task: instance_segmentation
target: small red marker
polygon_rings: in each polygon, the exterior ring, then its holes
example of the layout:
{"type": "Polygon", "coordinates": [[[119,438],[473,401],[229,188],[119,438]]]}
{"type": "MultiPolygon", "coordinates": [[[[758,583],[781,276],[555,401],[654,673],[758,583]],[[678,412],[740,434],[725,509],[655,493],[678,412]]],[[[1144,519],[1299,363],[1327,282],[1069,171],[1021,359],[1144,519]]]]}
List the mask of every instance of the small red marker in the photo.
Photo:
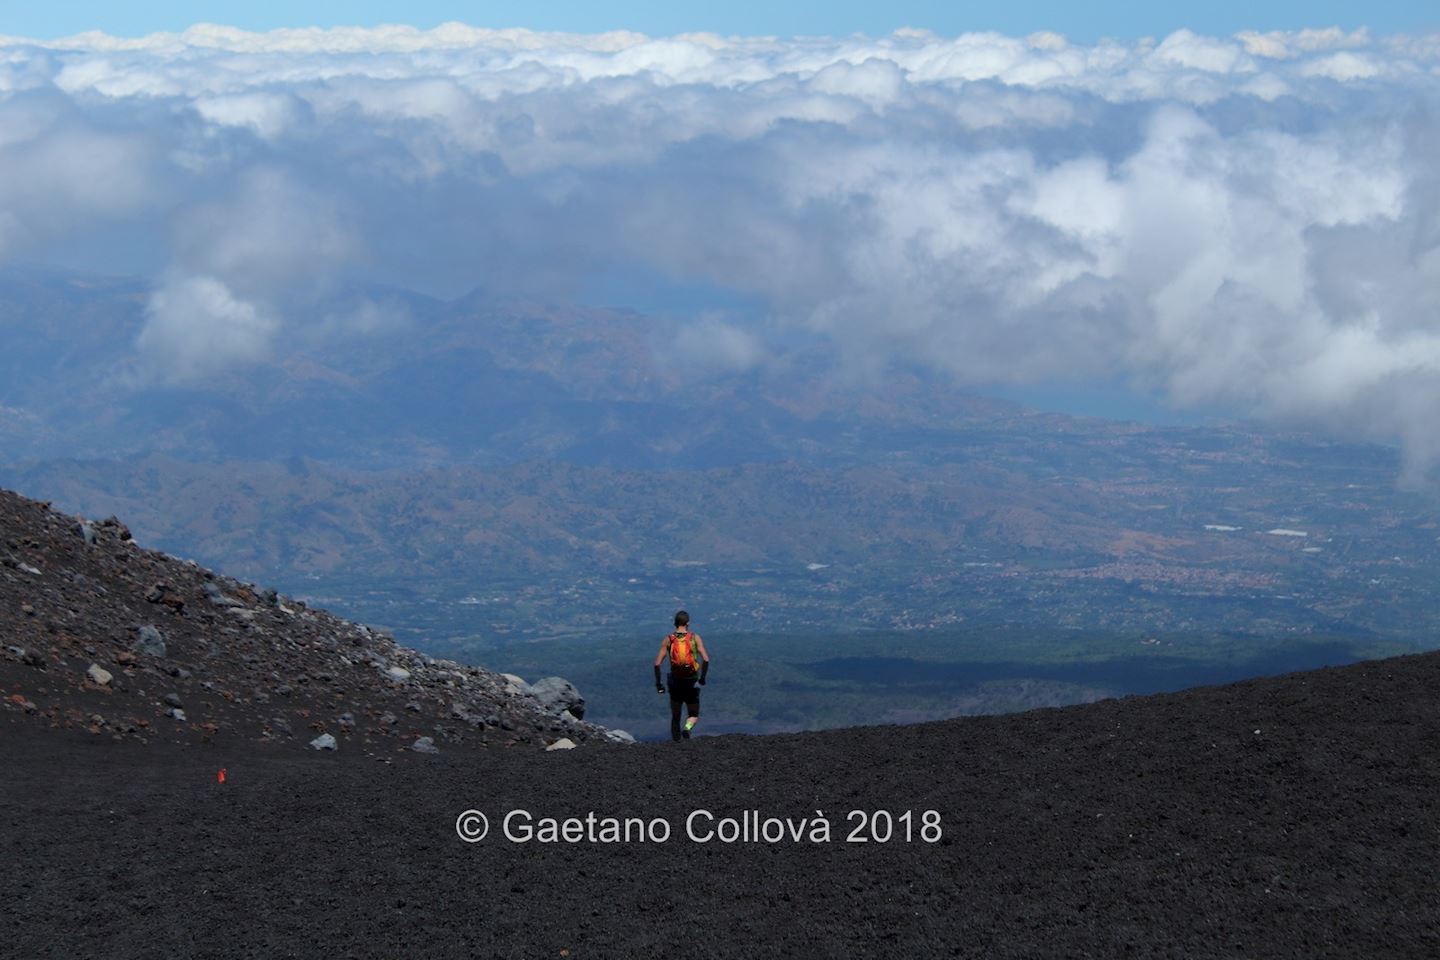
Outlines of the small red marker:
{"type": "Polygon", "coordinates": [[[224,783],[226,780],[226,768],[222,768],[218,771],[217,778],[217,783],[224,783]]]}

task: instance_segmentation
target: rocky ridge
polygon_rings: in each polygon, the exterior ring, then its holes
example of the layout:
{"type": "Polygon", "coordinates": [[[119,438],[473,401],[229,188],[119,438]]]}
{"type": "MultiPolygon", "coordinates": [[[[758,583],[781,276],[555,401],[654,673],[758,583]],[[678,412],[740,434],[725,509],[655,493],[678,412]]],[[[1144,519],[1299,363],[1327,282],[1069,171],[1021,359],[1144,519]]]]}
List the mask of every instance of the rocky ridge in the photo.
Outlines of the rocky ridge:
{"type": "Polygon", "coordinates": [[[424,753],[504,746],[551,747],[629,741],[629,735],[584,722],[585,701],[569,682],[549,677],[532,687],[520,678],[433,657],[399,645],[387,634],[310,607],[300,601],[139,545],[118,518],[94,521],[57,512],[49,505],[0,489],[0,720],[75,729],[118,740],[230,743],[260,741],[302,749],[360,751],[383,759],[400,751],[424,753]]]}

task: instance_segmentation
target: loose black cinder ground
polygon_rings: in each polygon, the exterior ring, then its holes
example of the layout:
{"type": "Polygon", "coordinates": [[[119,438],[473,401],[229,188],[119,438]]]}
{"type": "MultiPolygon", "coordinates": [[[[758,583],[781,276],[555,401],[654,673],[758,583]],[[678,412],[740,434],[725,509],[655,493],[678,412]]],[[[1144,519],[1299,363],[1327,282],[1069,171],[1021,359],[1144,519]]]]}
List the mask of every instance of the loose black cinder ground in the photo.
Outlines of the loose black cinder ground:
{"type": "Polygon", "coordinates": [[[6,956],[69,957],[796,957],[1440,957],[1440,655],[1422,655],[1173,694],[998,717],[769,737],[732,736],[634,748],[595,742],[564,753],[526,749],[399,756],[389,765],[351,753],[300,755],[276,745],[123,744],[15,721],[0,725],[0,939],[6,956]],[[516,844],[500,836],[500,817],[517,808],[538,817],[629,816],[667,819],[674,831],[669,842],[516,844]],[[684,837],[684,817],[699,807],[721,816],[826,817],[836,825],[831,843],[694,843],[684,837]],[[848,811],[940,812],[941,841],[845,843],[848,811]],[[469,807],[488,814],[491,834],[475,845],[459,841],[454,822],[469,807]]]}

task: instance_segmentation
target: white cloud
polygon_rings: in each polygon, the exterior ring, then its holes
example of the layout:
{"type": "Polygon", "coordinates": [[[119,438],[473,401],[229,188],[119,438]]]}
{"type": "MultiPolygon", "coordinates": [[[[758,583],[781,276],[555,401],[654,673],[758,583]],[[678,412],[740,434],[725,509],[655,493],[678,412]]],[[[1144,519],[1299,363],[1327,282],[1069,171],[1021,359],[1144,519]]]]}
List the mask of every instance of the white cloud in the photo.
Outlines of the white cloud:
{"type": "Polygon", "coordinates": [[[278,319],[254,304],[237,298],[224,284],[212,277],[198,276],[168,279],[152,295],[147,306],[147,323],[139,337],[148,373],[163,382],[198,383],[231,366],[259,360],[266,355],[270,340],[279,327],[278,319]]]}
{"type": "Polygon", "coordinates": [[[220,196],[188,204],[174,214],[175,264],[188,272],[224,278],[228,285],[251,297],[312,294],[325,291],[340,268],[363,254],[364,242],[347,223],[349,200],[335,195],[323,181],[305,182],[282,167],[258,164],[242,168],[220,185],[220,196]]]}
{"type": "Polygon", "coordinates": [[[1301,68],[1302,75],[1309,77],[1322,77],[1344,82],[1370,78],[1378,76],[1383,72],[1383,67],[1366,55],[1343,51],[1308,61],[1301,68]]]}
{"type": "Polygon", "coordinates": [[[33,253],[36,245],[92,229],[98,225],[140,214],[165,193],[158,173],[162,162],[155,143],[146,133],[125,122],[103,123],[85,115],[75,104],[51,90],[28,88],[0,94],[0,222],[8,241],[0,256],[23,257],[33,253]]]}
{"type": "Polygon", "coordinates": [[[716,373],[743,372],[761,364],[765,353],[763,342],[754,334],[735,325],[717,314],[707,313],[694,322],[681,328],[672,346],[670,359],[682,374],[688,371],[698,371],[703,374],[716,373]]]}
{"type": "Polygon", "coordinates": [[[221,127],[227,126],[248,128],[265,140],[276,138],[303,121],[305,110],[298,98],[288,94],[266,91],[259,92],[203,97],[194,100],[194,108],[206,121],[221,127]]]}
{"type": "Polygon", "coordinates": [[[1157,62],[1211,73],[1228,74],[1239,72],[1249,72],[1255,69],[1250,62],[1243,45],[1239,46],[1228,40],[1203,37],[1182,29],[1165,38],[1150,56],[1157,62]]]}
{"type": "MultiPolygon", "coordinates": [[[[768,306],[768,324],[798,326],[832,338],[857,368],[898,359],[931,364],[970,384],[1119,376],[1166,391],[1173,400],[1404,438],[1417,477],[1440,458],[1429,428],[1440,392],[1440,108],[1440,36],[1384,37],[1326,29],[1217,38],[1180,31],[1157,42],[1072,44],[1057,35],[940,37],[915,29],[875,38],[801,39],[546,34],[448,24],[430,31],[399,27],[247,32],[212,25],[132,40],[89,34],[50,43],[0,39],[0,257],[15,259],[77,248],[99,226],[121,237],[127,225],[157,249],[157,286],[140,346],[159,369],[209,370],[262,357],[279,334],[359,336],[385,314],[334,302],[362,280],[453,292],[480,285],[559,297],[595,272],[621,267],[730,290],[768,306]]],[[[675,350],[722,369],[749,369],[769,350],[765,326],[706,317],[681,332],[675,350]]]]}

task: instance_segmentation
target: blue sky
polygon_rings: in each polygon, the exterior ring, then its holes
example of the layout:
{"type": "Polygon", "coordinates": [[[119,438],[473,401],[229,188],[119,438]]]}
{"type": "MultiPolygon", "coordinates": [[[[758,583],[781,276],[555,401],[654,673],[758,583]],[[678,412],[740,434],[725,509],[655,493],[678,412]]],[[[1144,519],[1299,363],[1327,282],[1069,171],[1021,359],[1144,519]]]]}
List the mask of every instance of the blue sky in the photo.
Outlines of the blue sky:
{"type": "Polygon", "coordinates": [[[48,39],[94,29],[125,36],[180,29],[197,22],[215,22],[256,30],[287,26],[322,26],[406,23],[426,28],[453,19],[479,26],[593,32],[622,27],[656,35],[702,30],[731,34],[883,34],[902,26],[923,26],[945,35],[987,29],[1019,36],[1040,30],[1060,31],[1074,41],[1164,35],[1182,27],[1212,35],[1226,35],[1247,29],[1265,30],[1336,26],[1352,29],[1363,25],[1378,33],[1419,32],[1440,28],[1440,5],[1433,0],[1322,0],[1267,2],[1219,0],[1184,5],[1155,3],[1151,0],[1090,0],[1084,3],[1043,0],[1002,3],[982,3],[935,0],[835,0],[776,3],[763,0],[730,0],[726,4],[647,0],[545,2],[426,0],[401,4],[371,0],[300,2],[213,0],[164,0],[121,3],[99,0],[38,4],[28,0],[0,0],[0,33],[48,39]]]}

